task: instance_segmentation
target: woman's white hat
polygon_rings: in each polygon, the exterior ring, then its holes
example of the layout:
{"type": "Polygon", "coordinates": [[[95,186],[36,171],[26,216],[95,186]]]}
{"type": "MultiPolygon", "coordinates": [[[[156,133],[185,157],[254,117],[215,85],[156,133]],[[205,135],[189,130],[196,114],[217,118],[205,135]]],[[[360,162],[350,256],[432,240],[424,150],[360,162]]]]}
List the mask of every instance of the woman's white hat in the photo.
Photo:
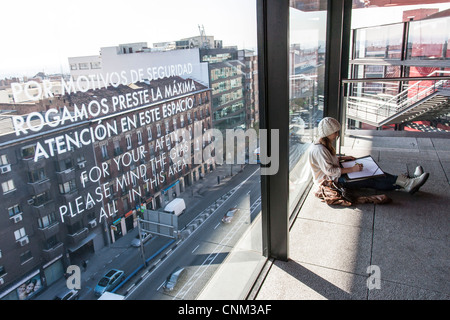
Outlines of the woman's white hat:
{"type": "Polygon", "coordinates": [[[335,119],[331,117],[325,117],[319,122],[318,126],[318,130],[319,138],[327,137],[328,136],[338,131],[340,131],[341,127],[340,123],[335,119]]]}

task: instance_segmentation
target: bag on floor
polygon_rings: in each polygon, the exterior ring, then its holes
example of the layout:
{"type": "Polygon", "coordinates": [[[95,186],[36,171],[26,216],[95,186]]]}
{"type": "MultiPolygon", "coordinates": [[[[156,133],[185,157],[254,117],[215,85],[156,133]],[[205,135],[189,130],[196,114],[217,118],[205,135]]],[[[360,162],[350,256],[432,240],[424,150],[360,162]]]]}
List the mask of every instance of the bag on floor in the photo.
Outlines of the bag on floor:
{"type": "Polygon", "coordinates": [[[360,196],[356,197],[350,194],[348,190],[341,185],[331,180],[324,180],[319,187],[315,194],[316,198],[317,197],[329,205],[335,205],[350,206],[354,204],[367,203],[382,204],[391,202],[390,198],[383,194],[379,195],[365,196],[360,196]]]}

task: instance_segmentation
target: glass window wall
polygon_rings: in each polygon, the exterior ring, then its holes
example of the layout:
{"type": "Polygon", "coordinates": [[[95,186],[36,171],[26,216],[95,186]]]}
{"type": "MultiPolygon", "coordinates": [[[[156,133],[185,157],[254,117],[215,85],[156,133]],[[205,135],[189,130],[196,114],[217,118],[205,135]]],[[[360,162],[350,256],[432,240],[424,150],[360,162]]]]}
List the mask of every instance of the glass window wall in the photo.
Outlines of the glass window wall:
{"type": "Polygon", "coordinates": [[[315,0],[317,1],[291,1],[290,20],[289,76],[290,82],[289,103],[289,198],[290,212],[293,212],[300,199],[309,185],[311,175],[306,154],[309,146],[314,140],[317,125],[323,116],[323,106],[326,42],[327,10],[327,1],[315,0]]]}
{"type": "Polygon", "coordinates": [[[410,24],[408,40],[408,58],[416,60],[443,59],[450,59],[448,46],[450,31],[450,17],[443,17],[434,19],[413,21],[410,24]]]}
{"type": "Polygon", "coordinates": [[[0,299],[21,299],[20,288],[30,279],[29,275],[52,273],[52,285],[42,276],[43,293],[31,299],[52,299],[66,283],[65,272],[70,265],[83,266],[83,261],[89,261],[89,267],[82,269],[80,299],[91,300],[100,298],[92,289],[110,269],[122,270],[126,276],[110,290],[128,299],[244,299],[266,259],[262,253],[260,166],[254,158],[258,144],[258,84],[256,0],[210,1],[144,1],[112,2],[70,1],[62,5],[57,1],[7,1],[2,6],[8,17],[3,24],[14,26],[14,33],[1,39],[10,49],[0,52],[0,127],[1,181],[0,249],[2,257],[0,277],[0,299]],[[163,283],[176,267],[184,268],[184,272],[170,291],[163,283]],[[18,26],[17,21],[32,21],[39,17],[39,31],[18,26]],[[33,252],[32,258],[23,263],[23,252],[33,252]],[[36,230],[27,234],[27,241],[15,242],[24,237],[24,230],[36,230]],[[64,268],[49,269],[57,263],[64,268]],[[241,148],[249,138],[255,140],[241,148]]]}
{"type": "Polygon", "coordinates": [[[389,25],[358,29],[355,38],[355,58],[358,59],[364,58],[389,59],[401,59],[401,55],[403,35],[403,24],[392,24],[394,25],[389,25]]]}

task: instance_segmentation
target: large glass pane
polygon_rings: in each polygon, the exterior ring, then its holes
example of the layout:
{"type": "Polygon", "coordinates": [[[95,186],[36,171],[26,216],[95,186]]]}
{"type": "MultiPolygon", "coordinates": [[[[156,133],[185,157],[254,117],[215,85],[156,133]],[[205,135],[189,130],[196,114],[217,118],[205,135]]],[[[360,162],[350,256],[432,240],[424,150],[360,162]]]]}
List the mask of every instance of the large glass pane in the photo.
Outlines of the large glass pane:
{"type": "Polygon", "coordinates": [[[66,289],[77,289],[79,299],[97,299],[106,291],[131,299],[243,299],[266,260],[262,255],[260,168],[256,160],[259,123],[256,38],[256,0],[149,1],[133,0],[124,2],[74,1],[7,1],[2,4],[2,23],[13,28],[2,37],[3,46],[0,55],[0,178],[3,188],[0,197],[0,299],[51,299],[66,289]],[[246,136],[253,140],[243,150],[246,136]],[[179,272],[169,277],[176,268],[179,272]]]}
{"type": "Polygon", "coordinates": [[[430,76],[449,76],[448,60],[449,19],[445,13],[450,7],[450,3],[440,3],[411,5],[385,6],[380,4],[378,7],[353,1],[352,20],[352,34],[354,38],[350,66],[349,78],[365,80],[348,83],[347,97],[346,122],[349,129],[370,129],[424,131],[441,131],[448,127],[448,116],[444,108],[439,108],[439,103],[429,101],[430,96],[439,94],[448,88],[448,80],[426,80],[430,76]],[[391,81],[382,78],[400,78],[403,77],[414,77],[423,79],[412,81],[391,81]],[[409,110],[408,116],[401,117],[402,111],[414,106],[416,107],[409,110]],[[435,110],[428,113],[420,110],[427,105],[426,111],[435,110]]]}
{"type": "Polygon", "coordinates": [[[434,19],[414,21],[410,23],[408,42],[408,57],[411,59],[425,60],[432,59],[449,59],[448,52],[448,43],[450,32],[450,17],[443,17],[434,19]]]}
{"type": "Polygon", "coordinates": [[[393,24],[395,25],[379,26],[375,27],[358,29],[355,40],[356,46],[355,58],[374,58],[397,59],[401,59],[403,28],[403,24],[393,24]]]}
{"type": "Polygon", "coordinates": [[[327,1],[316,0],[318,1],[291,1],[290,16],[290,67],[289,71],[290,83],[289,127],[290,131],[289,146],[289,160],[290,166],[289,185],[290,191],[289,195],[290,211],[292,212],[307,187],[311,177],[310,169],[307,160],[306,152],[309,146],[313,141],[318,122],[323,118],[323,102],[325,62],[326,29],[327,11],[327,1]]]}

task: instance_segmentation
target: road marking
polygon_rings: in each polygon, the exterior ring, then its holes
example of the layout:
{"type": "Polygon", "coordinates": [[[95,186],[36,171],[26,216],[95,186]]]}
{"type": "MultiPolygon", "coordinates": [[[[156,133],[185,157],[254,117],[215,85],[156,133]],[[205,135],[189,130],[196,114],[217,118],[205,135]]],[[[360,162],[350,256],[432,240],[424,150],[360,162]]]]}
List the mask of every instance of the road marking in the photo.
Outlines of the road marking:
{"type": "MultiPolygon", "coordinates": [[[[134,289],[132,291],[128,290],[127,291],[125,299],[132,295],[136,289],[140,287],[147,279],[150,275],[154,273],[156,269],[161,265],[157,264],[162,261],[159,259],[153,266],[152,271],[146,274],[146,276],[141,278],[143,280],[138,283],[130,287],[134,289]]],[[[229,191],[231,193],[228,198],[224,201],[212,212],[210,216],[212,216],[226,201],[230,197],[234,195],[253,175],[257,173],[260,169],[258,168],[247,178],[236,187],[229,191]]],[[[207,267],[211,264],[221,251],[218,251],[207,267]]],[[[190,234],[189,234],[188,238],[192,236],[196,231],[201,228],[197,228],[190,234]]],[[[179,245],[178,244],[185,241],[187,239],[181,239],[175,244],[179,245]]],[[[193,221],[204,212],[202,210],[193,220],[193,221]]],[[[184,294],[185,295],[187,294],[191,287],[190,286],[184,294]]],[[[159,290],[165,281],[156,289],[159,290]]],[[[202,276],[206,269],[198,276],[202,276]]],[[[198,279],[198,278],[193,281],[192,286],[198,279]]],[[[182,246],[178,246],[174,251],[175,251],[182,246]]],[[[213,229],[215,229],[222,223],[220,223],[213,229]]],[[[221,250],[226,246],[223,244],[221,250]]],[[[230,231],[230,232],[234,230],[234,226],[230,231]]],[[[211,256],[215,250],[210,254],[211,256]]],[[[237,221],[235,225],[239,223],[237,221]]],[[[243,224],[239,224],[239,228],[240,226],[243,224]]],[[[206,260],[205,261],[202,265],[205,264],[206,260]]],[[[225,240],[226,236],[222,241],[225,240]]],[[[219,243],[218,247],[221,245],[219,243]]],[[[173,298],[176,299],[176,296],[173,298]]],[[[229,238],[227,242],[230,240],[229,238]]]]}
{"type": "Polygon", "coordinates": [[[201,267],[205,266],[205,268],[198,268],[188,281],[187,281],[174,297],[173,300],[177,299],[179,296],[179,299],[184,299],[187,294],[208,268],[227,245],[233,238],[236,233],[241,227],[247,219],[247,215],[241,215],[241,217],[233,224],[231,229],[224,237],[221,241],[208,256],[200,266],[201,267]]]}
{"type": "Polygon", "coordinates": [[[199,247],[199,245],[197,245],[192,251],[191,253],[194,253],[199,247]]]}
{"type": "Polygon", "coordinates": [[[214,230],[222,223],[219,222],[214,228],[214,230]]]}

